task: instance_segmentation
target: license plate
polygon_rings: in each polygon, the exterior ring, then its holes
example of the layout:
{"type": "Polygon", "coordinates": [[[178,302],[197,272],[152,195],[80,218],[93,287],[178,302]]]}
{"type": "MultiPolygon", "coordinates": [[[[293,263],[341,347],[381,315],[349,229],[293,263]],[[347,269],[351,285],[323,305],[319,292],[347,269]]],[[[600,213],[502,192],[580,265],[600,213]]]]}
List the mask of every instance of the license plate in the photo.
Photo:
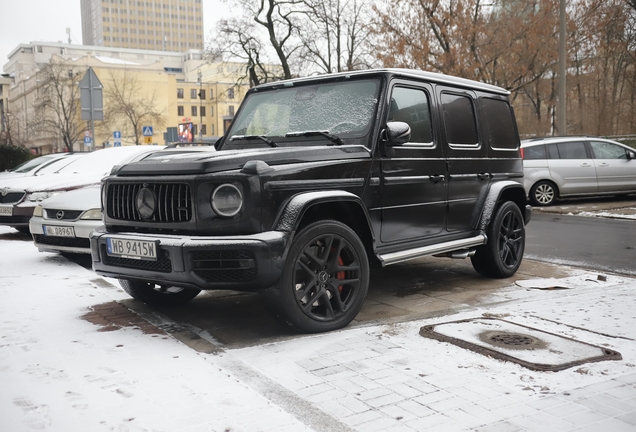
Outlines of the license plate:
{"type": "Polygon", "coordinates": [[[112,256],[144,260],[157,260],[157,241],[143,241],[114,238],[106,238],[108,255],[112,256]]]}
{"type": "Polygon", "coordinates": [[[44,230],[44,234],[47,236],[68,237],[75,237],[74,228],[72,227],[50,226],[46,225],[43,226],[44,230]]]}
{"type": "Polygon", "coordinates": [[[0,215],[5,216],[12,216],[12,212],[13,208],[12,206],[0,206],[0,215]]]}

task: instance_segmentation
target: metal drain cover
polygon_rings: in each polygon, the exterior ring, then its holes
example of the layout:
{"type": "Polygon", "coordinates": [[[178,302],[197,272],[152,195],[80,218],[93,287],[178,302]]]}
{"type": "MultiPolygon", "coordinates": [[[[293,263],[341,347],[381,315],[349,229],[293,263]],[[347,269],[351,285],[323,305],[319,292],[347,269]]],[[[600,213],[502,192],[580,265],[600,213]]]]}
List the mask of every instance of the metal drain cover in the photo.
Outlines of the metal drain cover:
{"type": "Polygon", "coordinates": [[[487,318],[483,317],[426,326],[420,328],[420,335],[448,343],[502,360],[514,362],[532,370],[545,371],[557,371],[585,363],[607,360],[621,360],[623,356],[619,352],[514,323],[496,318],[487,318]]]}

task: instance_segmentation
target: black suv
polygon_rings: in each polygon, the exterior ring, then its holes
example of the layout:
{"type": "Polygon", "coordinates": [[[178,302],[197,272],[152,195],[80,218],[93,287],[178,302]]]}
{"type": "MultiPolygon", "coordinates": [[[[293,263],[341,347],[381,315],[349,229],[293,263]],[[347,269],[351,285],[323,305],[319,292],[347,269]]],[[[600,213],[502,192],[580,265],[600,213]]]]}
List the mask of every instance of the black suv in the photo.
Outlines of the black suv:
{"type": "Polygon", "coordinates": [[[346,326],[357,315],[368,291],[370,264],[384,266],[427,255],[472,259],[473,267],[482,275],[499,278],[513,275],[521,263],[525,242],[525,227],[531,215],[522,183],[523,171],[518,133],[506,90],[474,81],[412,70],[387,69],[336,74],[264,84],[250,90],[226,134],[217,142],[215,152],[171,156],[119,166],[102,183],[104,228],[91,235],[93,267],[98,274],[119,279],[124,290],[135,298],[153,305],[172,305],[189,301],[202,290],[227,290],[260,291],[275,316],[301,332],[328,331],[346,326]]]}

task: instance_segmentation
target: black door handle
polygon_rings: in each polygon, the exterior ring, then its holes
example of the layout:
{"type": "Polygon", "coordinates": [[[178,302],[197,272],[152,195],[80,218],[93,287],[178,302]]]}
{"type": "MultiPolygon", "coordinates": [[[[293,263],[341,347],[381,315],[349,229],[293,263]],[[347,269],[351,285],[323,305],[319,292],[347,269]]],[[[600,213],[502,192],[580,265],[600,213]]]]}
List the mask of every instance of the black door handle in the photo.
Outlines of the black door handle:
{"type": "Polygon", "coordinates": [[[445,181],[445,176],[443,175],[432,175],[429,177],[432,182],[437,183],[445,181]]]}
{"type": "Polygon", "coordinates": [[[486,180],[490,178],[490,173],[481,173],[477,174],[478,179],[484,181],[482,180],[486,180]]]}

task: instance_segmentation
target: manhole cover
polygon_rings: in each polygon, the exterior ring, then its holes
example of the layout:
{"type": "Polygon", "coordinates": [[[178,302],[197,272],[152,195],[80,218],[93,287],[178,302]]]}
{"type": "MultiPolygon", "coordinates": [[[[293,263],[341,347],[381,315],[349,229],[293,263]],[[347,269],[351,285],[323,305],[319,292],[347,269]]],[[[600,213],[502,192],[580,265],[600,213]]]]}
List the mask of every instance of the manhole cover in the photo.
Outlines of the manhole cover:
{"type": "Polygon", "coordinates": [[[511,361],[533,370],[550,371],[562,370],[579,364],[607,360],[621,360],[623,356],[619,352],[507,321],[494,318],[476,318],[421,327],[419,335],[449,343],[502,360],[511,361]]]}

